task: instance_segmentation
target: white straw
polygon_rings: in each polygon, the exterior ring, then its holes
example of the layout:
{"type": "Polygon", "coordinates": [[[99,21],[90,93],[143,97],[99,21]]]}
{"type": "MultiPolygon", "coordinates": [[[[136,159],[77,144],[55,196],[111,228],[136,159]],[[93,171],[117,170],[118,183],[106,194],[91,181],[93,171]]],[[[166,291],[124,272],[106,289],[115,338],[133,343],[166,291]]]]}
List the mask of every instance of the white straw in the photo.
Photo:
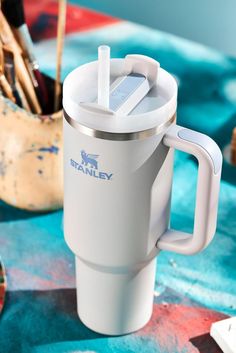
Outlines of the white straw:
{"type": "Polygon", "coordinates": [[[110,47],[105,45],[101,45],[103,46],[99,46],[98,51],[98,104],[107,108],[109,108],[109,101],[110,79],[110,47]]]}

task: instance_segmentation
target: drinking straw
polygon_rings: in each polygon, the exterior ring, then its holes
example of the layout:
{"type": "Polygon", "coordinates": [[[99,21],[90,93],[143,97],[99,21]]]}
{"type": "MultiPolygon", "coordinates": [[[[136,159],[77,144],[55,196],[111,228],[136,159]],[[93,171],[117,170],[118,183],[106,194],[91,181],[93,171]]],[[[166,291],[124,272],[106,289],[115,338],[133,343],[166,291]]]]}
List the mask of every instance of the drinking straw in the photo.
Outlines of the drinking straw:
{"type": "Polygon", "coordinates": [[[98,104],[107,108],[109,108],[109,101],[110,79],[110,47],[105,45],[101,45],[98,49],[98,104]]]}

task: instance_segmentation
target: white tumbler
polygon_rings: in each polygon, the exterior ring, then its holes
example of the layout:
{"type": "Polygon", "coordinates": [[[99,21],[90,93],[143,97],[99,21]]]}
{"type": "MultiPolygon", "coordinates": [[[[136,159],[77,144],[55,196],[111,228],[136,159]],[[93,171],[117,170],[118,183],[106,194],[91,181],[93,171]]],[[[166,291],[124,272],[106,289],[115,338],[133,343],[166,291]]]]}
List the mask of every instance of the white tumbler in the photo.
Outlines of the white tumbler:
{"type": "MultiPolygon", "coordinates": [[[[175,79],[166,71],[159,67],[157,81],[146,96],[129,115],[115,114],[110,110],[96,105],[98,77],[97,76],[98,62],[96,61],[79,67],[70,73],[65,80],[63,88],[64,130],[64,230],[66,242],[76,256],[77,299],[78,313],[81,320],[87,327],[102,334],[117,335],[125,334],[138,330],[148,322],[152,314],[155,272],[155,257],[162,249],[188,255],[197,253],[206,247],[215,235],[222,157],[220,150],[214,141],[205,135],[183,127],[176,125],[177,87],[175,79]],[[174,148],[196,156],[199,162],[193,235],[169,228],[170,214],[174,148]]],[[[124,59],[111,59],[110,64],[111,83],[124,74],[124,59]]]]}

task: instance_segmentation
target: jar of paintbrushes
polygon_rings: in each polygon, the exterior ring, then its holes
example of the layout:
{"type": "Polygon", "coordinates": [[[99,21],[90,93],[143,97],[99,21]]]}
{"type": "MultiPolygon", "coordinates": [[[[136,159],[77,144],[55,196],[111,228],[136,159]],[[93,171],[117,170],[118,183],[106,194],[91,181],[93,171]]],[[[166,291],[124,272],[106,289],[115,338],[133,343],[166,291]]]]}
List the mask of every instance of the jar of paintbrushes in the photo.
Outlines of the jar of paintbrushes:
{"type": "Polygon", "coordinates": [[[62,122],[60,74],[63,38],[65,23],[65,0],[59,4],[58,40],[57,57],[57,76],[55,81],[41,73],[37,60],[34,54],[34,49],[28,28],[25,22],[23,0],[3,0],[0,15],[0,199],[14,206],[33,211],[40,211],[53,210],[61,207],[63,202],[62,185],[63,181],[62,174],[62,122]]]}

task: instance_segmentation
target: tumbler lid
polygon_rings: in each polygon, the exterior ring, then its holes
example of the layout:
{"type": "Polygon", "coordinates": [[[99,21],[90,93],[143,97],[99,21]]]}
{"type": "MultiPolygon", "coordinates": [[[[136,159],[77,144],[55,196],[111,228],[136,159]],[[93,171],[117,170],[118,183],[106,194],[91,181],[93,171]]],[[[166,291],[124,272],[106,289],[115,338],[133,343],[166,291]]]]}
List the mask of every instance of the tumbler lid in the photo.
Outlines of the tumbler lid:
{"type": "MultiPolygon", "coordinates": [[[[158,69],[160,66],[159,62],[144,55],[127,55],[123,62],[123,74],[120,76],[110,85],[110,49],[108,46],[100,46],[98,49],[98,85],[97,100],[93,103],[89,103],[89,107],[94,106],[100,108],[101,112],[109,110],[112,115],[126,116],[136,108],[148,93],[157,81],[158,69]]],[[[83,106],[86,107],[86,101],[83,106]]]]}
{"type": "MultiPolygon", "coordinates": [[[[114,133],[131,133],[154,128],[169,122],[175,113],[177,101],[177,85],[175,79],[166,71],[160,68],[158,70],[158,74],[155,82],[153,82],[152,87],[147,94],[133,110],[127,115],[122,114],[122,111],[115,114],[111,109],[102,108],[95,104],[97,96],[98,70],[98,62],[96,61],[79,67],[73,71],[66,77],[63,87],[63,105],[66,115],[83,126],[96,130],[114,133]]],[[[110,59],[110,71],[111,85],[121,77],[127,74],[127,58],[133,56],[128,56],[124,59],[110,59]]],[[[150,62],[154,62],[154,59],[147,58],[150,62]]],[[[139,70],[141,65],[135,65],[139,70]]],[[[135,55],[132,57],[144,57],[135,55]]]]}

